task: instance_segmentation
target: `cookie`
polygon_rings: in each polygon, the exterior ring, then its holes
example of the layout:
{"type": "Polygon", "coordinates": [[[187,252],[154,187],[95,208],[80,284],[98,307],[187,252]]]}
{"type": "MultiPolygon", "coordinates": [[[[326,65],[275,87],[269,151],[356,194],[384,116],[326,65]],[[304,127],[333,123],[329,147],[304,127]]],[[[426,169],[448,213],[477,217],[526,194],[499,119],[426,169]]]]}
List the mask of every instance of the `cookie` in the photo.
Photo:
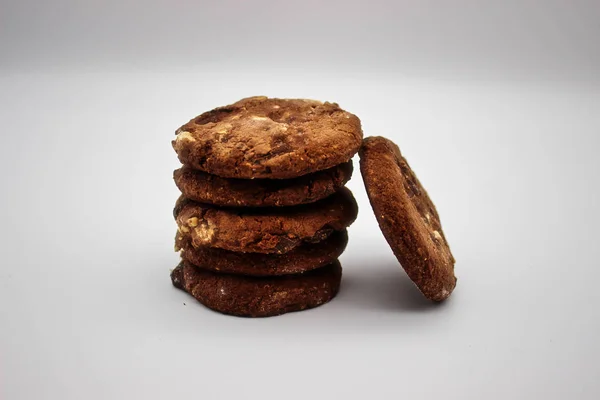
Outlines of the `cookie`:
{"type": "Polygon", "coordinates": [[[173,216],[176,220],[179,214],[184,207],[190,204],[193,204],[197,203],[192,200],[189,199],[182,195],[180,195],[176,201],[173,211],[173,216]]]}
{"type": "Polygon", "coordinates": [[[332,233],[327,239],[317,243],[304,243],[290,251],[283,254],[242,253],[208,247],[193,248],[179,233],[176,239],[176,249],[181,249],[181,255],[182,259],[198,267],[218,272],[255,276],[271,276],[303,273],[312,270],[328,265],[337,259],[345,249],[348,239],[347,230],[332,233]]]}
{"type": "Polygon", "coordinates": [[[321,102],[312,100],[274,99],[263,97],[250,97],[227,106],[203,113],[178,129],[172,144],[181,162],[193,168],[226,178],[254,178],[287,179],[327,169],[346,162],[358,151],[362,142],[362,131],[360,121],[356,116],[343,110],[335,103],[321,102]]]}
{"type": "Polygon", "coordinates": [[[360,166],[363,179],[374,213],[383,233],[391,248],[410,278],[427,298],[436,301],[442,301],[451,294],[456,284],[454,269],[455,261],[441,227],[439,216],[427,193],[394,143],[382,137],[370,137],[365,139],[360,152],[360,166]]]}
{"type": "Polygon", "coordinates": [[[353,223],[356,218],[358,210],[356,202],[350,191],[345,187],[328,197],[314,203],[290,207],[250,208],[225,208],[183,200],[179,200],[175,209],[178,232],[196,248],[207,246],[238,252],[281,254],[288,252],[306,242],[318,242],[325,239],[334,231],[341,231],[353,223]]]}
{"type": "Polygon", "coordinates": [[[329,169],[302,176],[297,178],[279,180],[269,179],[246,179],[224,178],[187,167],[183,167],[174,171],[174,179],[177,186],[186,198],[199,202],[231,207],[240,206],[245,207],[290,206],[315,202],[332,194],[347,183],[353,172],[352,162],[350,161],[329,169]]]}
{"type": "Polygon", "coordinates": [[[300,275],[291,275],[276,277],[252,277],[239,275],[223,274],[201,269],[183,261],[171,273],[172,282],[174,286],[187,292],[208,308],[226,314],[247,317],[266,317],[279,315],[289,312],[298,311],[319,306],[331,300],[338,293],[341,280],[342,269],[340,263],[336,261],[326,266],[300,275]]]}

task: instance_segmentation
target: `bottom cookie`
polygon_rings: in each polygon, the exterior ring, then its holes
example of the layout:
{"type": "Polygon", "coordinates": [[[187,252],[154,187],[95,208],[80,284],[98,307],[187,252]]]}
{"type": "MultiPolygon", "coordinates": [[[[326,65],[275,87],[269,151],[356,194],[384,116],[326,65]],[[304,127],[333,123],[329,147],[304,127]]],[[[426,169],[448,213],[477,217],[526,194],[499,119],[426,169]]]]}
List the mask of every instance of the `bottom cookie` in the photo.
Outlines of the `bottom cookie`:
{"type": "Polygon", "coordinates": [[[269,317],[316,307],[329,301],[338,293],[341,280],[342,270],[340,263],[336,260],[333,264],[299,275],[292,275],[276,277],[253,277],[237,275],[222,274],[200,269],[187,262],[183,261],[172,271],[171,278],[174,286],[187,292],[207,307],[225,314],[247,317],[269,317]]]}

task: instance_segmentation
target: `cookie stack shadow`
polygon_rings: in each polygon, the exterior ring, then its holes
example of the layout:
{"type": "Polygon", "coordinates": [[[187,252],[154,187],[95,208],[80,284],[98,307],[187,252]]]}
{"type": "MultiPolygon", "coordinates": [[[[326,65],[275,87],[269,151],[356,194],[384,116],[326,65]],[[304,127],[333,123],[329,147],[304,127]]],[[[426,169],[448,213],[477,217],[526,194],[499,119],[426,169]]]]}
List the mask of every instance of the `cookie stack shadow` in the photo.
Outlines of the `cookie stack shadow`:
{"type": "Polygon", "coordinates": [[[345,187],[353,172],[351,157],[357,152],[363,138],[358,118],[340,109],[336,104],[299,100],[285,100],[254,97],[202,114],[179,129],[173,145],[183,166],[174,172],[174,180],[182,194],[173,209],[177,228],[175,248],[181,255],[181,263],[170,273],[173,285],[187,292],[206,306],[221,313],[249,317],[265,317],[317,307],[331,300],[339,292],[342,270],[338,258],[346,248],[348,238],[347,229],[356,219],[358,208],[350,190],[345,187]]]}

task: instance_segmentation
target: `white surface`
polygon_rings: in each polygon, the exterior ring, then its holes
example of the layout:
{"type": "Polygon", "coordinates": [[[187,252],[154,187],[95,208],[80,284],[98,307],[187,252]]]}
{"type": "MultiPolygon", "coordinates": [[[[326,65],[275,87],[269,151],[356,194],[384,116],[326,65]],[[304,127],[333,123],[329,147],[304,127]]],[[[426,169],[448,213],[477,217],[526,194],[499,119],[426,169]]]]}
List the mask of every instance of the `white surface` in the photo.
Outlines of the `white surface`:
{"type": "Polygon", "coordinates": [[[1,212],[2,263],[0,269],[0,399],[221,398],[305,399],[310,398],[497,398],[594,399],[600,396],[598,379],[599,334],[598,245],[598,133],[600,129],[600,93],[597,88],[511,84],[476,84],[393,79],[390,75],[356,81],[348,77],[315,75],[296,82],[294,74],[275,76],[204,71],[200,73],[74,74],[5,74],[0,78],[2,195],[1,212]],[[241,319],[213,313],[170,285],[169,271],[178,261],[172,247],[175,225],[170,212],[178,193],[170,177],[178,162],[169,144],[175,127],[201,111],[256,93],[335,100],[362,118],[366,135],[382,134],[397,141],[436,203],[457,262],[458,287],[447,303],[436,307],[423,300],[398,265],[376,224],[357,172],[350,184],[362,210],[350,233],[350,245],[342,257],[344,275],[341,293],[334,301],[318,309],[267,319],[241,319]],[[190,84],[203,90],[189,91],[190,84]]]}

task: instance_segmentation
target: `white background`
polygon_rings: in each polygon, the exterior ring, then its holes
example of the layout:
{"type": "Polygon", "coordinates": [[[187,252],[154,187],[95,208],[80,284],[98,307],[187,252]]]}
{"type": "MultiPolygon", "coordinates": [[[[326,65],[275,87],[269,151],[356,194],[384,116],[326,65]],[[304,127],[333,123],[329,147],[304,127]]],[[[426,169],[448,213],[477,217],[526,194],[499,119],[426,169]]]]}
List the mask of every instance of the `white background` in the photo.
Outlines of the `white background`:
{"type": "Polygon", "coordinates": [[[221,5],[147,2],[68,4],[63,1],[52,6],[30,2],[2,3],[0,45],[0,399],[258,398],[265,399],[363,399],[367,398],[456,399],[597,399],[600,395],[600,318],[598,204],[600,105],[598,7],[594,2],[509,2],[486,6],[478,2],[424,2],[416,7],[412,2],[316,3],[225,2],[221,5]],[[170,144],[175,128],[201,112],[258,93],[276,97],[304,97],[335,101],[361,118],[365,135],[383,135],[396,141],[435,202],[456,260],[457,288],[447,303],[437,306],[425,301],[403,272],[376,225],[357,167],[350,185],[360,205],[359,218],[351,228],[348,250],[341,257],[344,273],[340,296],[321,308],[267,319],[242,319],[213,313],[170,285],[169,273],[179,258],[172,250],[175,226],[170,212],[178,195],[170,174],[179,165],[170,144]]]}

